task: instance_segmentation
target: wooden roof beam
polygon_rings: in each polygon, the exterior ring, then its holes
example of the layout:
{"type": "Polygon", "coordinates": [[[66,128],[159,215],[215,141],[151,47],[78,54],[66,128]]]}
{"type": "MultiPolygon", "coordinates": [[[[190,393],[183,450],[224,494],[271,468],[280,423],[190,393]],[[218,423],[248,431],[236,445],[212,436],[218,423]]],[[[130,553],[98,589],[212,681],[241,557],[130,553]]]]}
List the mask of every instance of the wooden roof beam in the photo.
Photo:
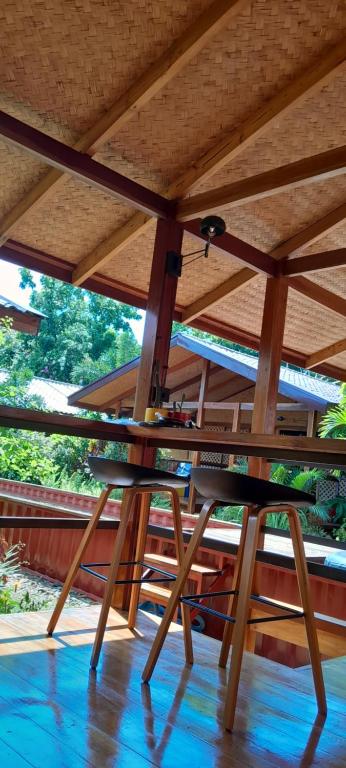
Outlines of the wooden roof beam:
{"type": "MultiPolygon", "coordinates": [[[[189,169],[168,186],[164,193],[171,199],[182,197],[198,182],[203,181],[230,161],[262,135],[275,119],[282,116],[328,82],[336,75],[346,58],[346,43],[343,37],[338,44],[333,46],[309,68],[304,71],[271,99],[263,103],[258,110],[237,127],[231,130],[215,145],[191,165],[189,169]]],[[[150,224],[150,219],[138,212],[123,226],[119,228],[100,244],[96,249],[81,260],[73,274],[73,283],[79,285],[125,248],[132,241],[146,230],[150,224]]]]}
{"type": "Polygon", "coordinates": [[[88,156],[66,145],[61,142],[5,113],[0,110],[0,136],[7,142],[27,151],[41,160],[89,185],[96,188],[127,205],[131,205],[147,214],[158,217],[167,218],[174,215],[174,204],[155,192],[146,188],[140,184],[95,161],[88,156]]]}
{"type": "Polygon", "coordinates": [[[177,210],[178,218],[182,220],[196,216],[227,209],[293,189],[310,183],[328,179],[346,173],[346,146],[342,146],[274,169],[188,198],[179,202],[177,210]]]}
{"type": "MultiPolygon", "coordinates": [[[[212,246],[224,254],[234,257],[247,266],[250,265],[257,272],[271,276],[275,276],[279,270],[276,262],[266,253],[229,233],[226,232],[222,235],[217,237],[217,241],[212,246]]],[[[192,235],[202,242],[207,242],[207,238],[200,233],[200,222],[198,218],[183,224],[185,231],[192,235]]]]}
{"type": "Polygon", "coordinates": [[[313,282],[302,276],[288,278],[288,285],[296,291],[301,293],[306,296],[306,297],[344,317],[346,316],[346,300],[340,296],[329,291],[316,283],[313,282]]]}
{"type": "Polygon", "coordinates": [[[346,265],[346,248],[341,248],[339,249],[311,254],[282,262],[282,274],[288,276],[299,275],[308,272],[314,272],[339,267],[346,265]]]}
{"type": "Polygon", "coordinates": [[[346,351],[346,338],[343,339],[315,352],[308,357],[306,361],[306,368],[311,369],[331,358],[337,355],[346,351]]]}
{"type": "MultiPolygon", "coordinates": [[[[81,152],[86,152],[91,156],[114,135],[169,82],[173,79],[190,60],[199,53],[212,37],[217,34],[250,0],[215,0],[182,35],[150,66],[91,128],[75,143],[74,148],[81,152]]],[[[64,173],[54,168],[49,173],[30,189],[28,193],[9,211],[0,224],[0,242],[4,242],[24,216],[52,193],[56,187],[64,178],[64,173]]]]}

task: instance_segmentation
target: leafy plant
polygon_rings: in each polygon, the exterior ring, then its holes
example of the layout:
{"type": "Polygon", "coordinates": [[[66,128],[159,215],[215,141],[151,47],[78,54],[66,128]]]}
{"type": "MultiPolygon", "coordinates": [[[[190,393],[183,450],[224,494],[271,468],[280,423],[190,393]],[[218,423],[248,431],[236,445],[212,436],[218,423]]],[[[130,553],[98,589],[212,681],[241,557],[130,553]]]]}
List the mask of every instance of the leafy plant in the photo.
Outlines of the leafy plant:
{"type": "Polygon", "coordinates": [[[13,430],[0,429],[1,440],[0,445],[0,476],[5,478],[38,484],[50,484],[58,471],[58,467],[44,449],[44,439],[40,439],[35,433],[28,435],[27,433],[13,430]]]}
{"type": "Polygon", "coordinates": [[[318,502],[312,509],[313,513],[324,523],[338,523],[345,520],[346,522],[346,497],[337,496],[324,502],[318,502]]]}
{"type": "Polygon", "coordinates": [[[331,407],[323,417],[321,420],[319,431],[320,436],[326,438],[337,438],[346,439],[346,386],[345,383],[341,385],[341,401],[339,405],[331,407]]]}

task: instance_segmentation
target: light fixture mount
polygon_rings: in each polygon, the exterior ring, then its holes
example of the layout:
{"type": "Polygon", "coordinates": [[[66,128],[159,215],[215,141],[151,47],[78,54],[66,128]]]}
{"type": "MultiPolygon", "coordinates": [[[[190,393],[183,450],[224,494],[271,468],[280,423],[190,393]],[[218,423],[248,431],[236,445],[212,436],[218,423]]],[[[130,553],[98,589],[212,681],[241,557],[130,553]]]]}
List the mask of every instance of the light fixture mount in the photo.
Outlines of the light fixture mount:
{"type": "Polygon", "coordinates": [[[181,277],[183,265],[183,260],[190,256],[196,256],[183,266],[187,266],[196,260],[202,257],[208,258],[210,245],[213,238],[218,237],[224,234],[226,230],[226,226],[224,221],[220,216],[210,215],[201,220],[200,225],[200,232],[203,237],[207,239],[204,248],[185,254],[179,254],[174,251],[168,251],[166,258],[166,273],[175,277],[181,277]]]}

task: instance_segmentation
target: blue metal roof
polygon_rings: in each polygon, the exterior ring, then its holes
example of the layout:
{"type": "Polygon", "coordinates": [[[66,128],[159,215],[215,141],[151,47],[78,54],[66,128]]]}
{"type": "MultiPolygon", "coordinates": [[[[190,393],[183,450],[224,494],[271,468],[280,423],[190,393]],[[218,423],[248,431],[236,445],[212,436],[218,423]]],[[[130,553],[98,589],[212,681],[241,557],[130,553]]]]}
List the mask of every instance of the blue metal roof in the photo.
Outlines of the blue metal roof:
{"type": "MultiPolygon", "coordinates": [[[[340,387],[339,383],[332,383],[301,371],[294,370],[283,364],[280,369],[279,393],[296,402],[304,404],[311,410],[324,410],[328,404],[339,403],[341,398],[340,387]]],[[[218,344],[196,338],[179,332],[172,337],[170,347],[180,347],[221,367],[254,382],[256,381],[258,364],[258,356],[236,351],[218,344]]],[[[69,403],[82,405],[80,400],[96,390],[118,379],[137,368],[140,360],[140,355],[105,376],[78,390],[69,397],[69,403]]]]}
{"type": "MultiPolygon", "coordinates": [[[[279,389],[280,394],[302,403],[306,403],[310,408],[321,409],[331,403],[339,403],[341,398],[340,387],[337,383],[334,384],[303,372],[292,369],[282,364],[280,368],[279,389]]],[[[204,341],[178,332],[171,340],[171,347],[178,346],[204,358],[215,364],[255,382],[257,377],[258,357],[230,349],[214,343],[204,341]]]]}

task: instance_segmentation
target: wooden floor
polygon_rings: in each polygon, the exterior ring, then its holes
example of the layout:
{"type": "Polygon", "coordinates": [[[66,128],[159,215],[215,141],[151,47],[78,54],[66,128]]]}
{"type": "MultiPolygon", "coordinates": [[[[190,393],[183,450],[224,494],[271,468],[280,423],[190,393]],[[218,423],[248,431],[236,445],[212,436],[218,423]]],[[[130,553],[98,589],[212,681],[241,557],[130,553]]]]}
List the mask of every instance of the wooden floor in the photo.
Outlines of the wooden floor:
{"type": "Polygon", "coordinates": [[[97,674],[89,672],[89,661],[99,607],[93,606],[65,612],[55,638],[46,638],[47,613],[6,615],[0,618],[0,768],[78,768],[82,766],[127,768],[156,766],[179,768],[267,768],[320,766],[324,768],[341,768],[346,762],[345,720],[346,702],[346,658],[324,663],[329,712],[324,724],[317,719],[310,669],[290,670],[266,659],[247,655],[244,664],[234,734],[225,734],[220,725],[226,671],[217,668],[218,642],[194,632],[195,664],[192,670],[185,669],[183,662],[181,628],[175,625],[168,639],[150,686],[142,686],[140,677],[158,619],[147,614],[140,615],[136,635],[124,628],[124,618],[113,611],[97,674]]]}

